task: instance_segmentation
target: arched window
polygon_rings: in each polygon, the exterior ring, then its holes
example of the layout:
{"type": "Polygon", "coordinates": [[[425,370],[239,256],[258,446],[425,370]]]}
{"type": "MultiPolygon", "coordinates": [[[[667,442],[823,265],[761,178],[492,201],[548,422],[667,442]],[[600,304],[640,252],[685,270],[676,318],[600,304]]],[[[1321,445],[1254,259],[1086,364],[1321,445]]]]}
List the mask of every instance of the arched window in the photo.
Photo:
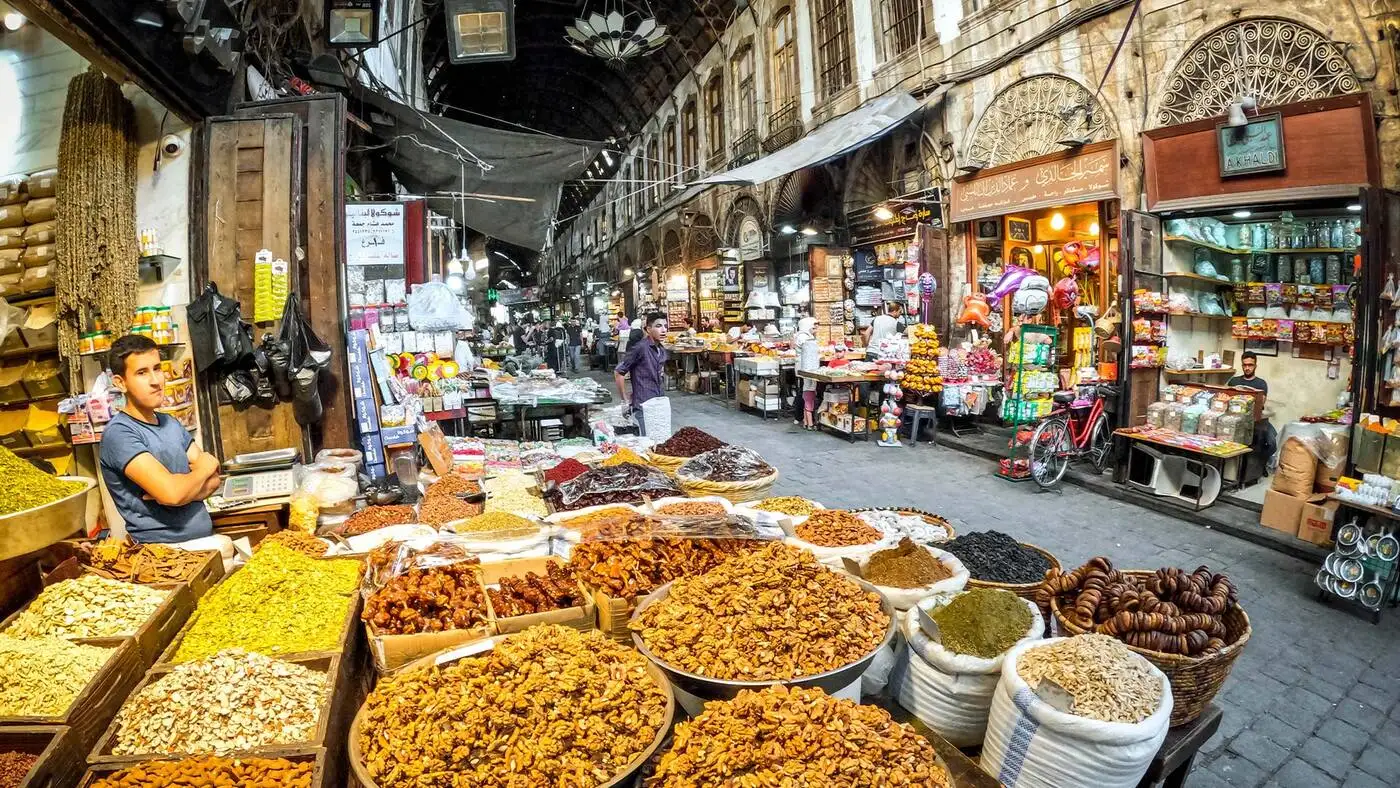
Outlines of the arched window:
{"type": "Polygon", "coordinates": [[[708,152],[712,168],[717,157],[722,162],[726,142],[725,125],[725,109],[724,82],[722,69],[716,71],[707,84],[705,90],[707,135],[708,139],[708,152]]]}
{"type": "Polygon", "coordinates": [[[737,51],[731,63],[732,79],[736,91],[735,124],[736,138],[754,130],[756,126],[756,104],[757,100],[754,79],[753,47],[746,44],[737,51]]]}
{"type": "Polygon", "coordinates": [[[850,16],[848,0],[816,0],[814,4],[818,84],[821,100],[827,100],[851,84],[853,77],[852,73],[850,31],[850,16]]]}
{"type": "Polygon", "coordinates": [[[657,141],[654,137],[647,143],[646,166],[648,174],[647,179],[647,209],[651,208],[656,202],[659,191],[659,183],[661,172],[661,165],[657,141]]]}
{"type": "Polygon", "coordinates": [[[791,6],[784,6],[775,14],[770,30],[771,53],[770,70],[771,85],[770,114],[782,112],[791,103],[796,103],[799,89],[797,56],[795,36],[795,19],[791,6]]]}
{"type": "Polygon", "coordinates": [[[685,182],[695,179],[697,174],[695,170],[698,163],[699,142],[698,119],[696,99],[692,95],[683,106],[681,115],[682,151],[681,162],[683,170],[679,182],[685,182]]]}
{"type": "Polygon", "coordinates": [[[663,154],[665,165],[663,176],[664,181],[660,188],[659,200],[664,202],[670,194],[671,187],[675,182],[677,174],[677,146],[676,123],[673,117],[664,125],[662,143],[664,147],[663,154]]]}

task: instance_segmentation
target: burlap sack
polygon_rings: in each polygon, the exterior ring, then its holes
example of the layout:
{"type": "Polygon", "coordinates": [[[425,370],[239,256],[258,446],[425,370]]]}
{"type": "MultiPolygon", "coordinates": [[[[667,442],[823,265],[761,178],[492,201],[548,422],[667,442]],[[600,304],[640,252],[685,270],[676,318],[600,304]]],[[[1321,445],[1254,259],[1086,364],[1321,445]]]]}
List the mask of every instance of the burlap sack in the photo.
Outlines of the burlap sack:
{"type": "Polygon", "coordinates": [[[0,228],[4,228],[23,227],[26,223],[24,215],[24,210],[26,203],[15,203],[17,204],[0,205],[0,228]]]}
{"type": "Polygon", "coordinates": [[[24,238],[26,228],[20,227],[6,228],[0,229],[0,251],[11,250],[22,250],[26,245],[24,238]]]}
{"type": "Polygon", "coordinates": [[[28,194],[31,199],[51,197],[56,196],[56,184],[57,168],[52,168],[29,174],[28,180],[28,194]]]}
{"type": "Polygon", "coordinates": [[[23,216],[25,222],[31,224],[49,221],[55,219],[55,211],[56,197],[45,197],[36,199],[30,199],[24,206],[23,216]]]}
{"type": "Polygon", "coordinates": [[[21,258],[25,268],[32,268],[48,264],[54,260],[56,256],[55,246],[51,244],[33,245],[26,247],[21,258]]]}
{"type": "Polygon", "coordinates": [[[56,243],[56,221],[48,221],[28,225],[23,230],[23,240],[25,245],[32,246],[56,243]]]}
{"type": "Polygon", "coordinates": [[[1296,438],[1288,438],[1280,449],[1278,467],[1272,483],[1272,489],[1296,497],[1306,497],[1312,494],[1315,476],[1317,471],[1317,460],[1304,444],[1296,438]]]}

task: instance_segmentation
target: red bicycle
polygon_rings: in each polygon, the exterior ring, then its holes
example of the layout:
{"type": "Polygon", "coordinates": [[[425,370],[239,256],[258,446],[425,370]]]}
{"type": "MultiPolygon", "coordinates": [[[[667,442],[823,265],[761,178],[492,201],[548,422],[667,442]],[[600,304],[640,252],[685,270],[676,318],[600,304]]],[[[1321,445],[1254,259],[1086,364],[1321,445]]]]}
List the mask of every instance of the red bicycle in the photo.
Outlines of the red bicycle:
{"type": "Polygon", "coordinates": [[[1059,483],[1071,462],[1088,458],[1097,473],[1101,473],[1107,465],[1112,450],[1112,436],[1105,410],[1105,399],[1117,396],[1117,388],[1107,385],[1094,386],[1091,402],[1085,402],[1075,391],[1059,391],[1052,396],[1056,407],[1037,427],[1031,438],[1028,449],[1031,475],[1040,487],[1050,489],[1059,483]]]}

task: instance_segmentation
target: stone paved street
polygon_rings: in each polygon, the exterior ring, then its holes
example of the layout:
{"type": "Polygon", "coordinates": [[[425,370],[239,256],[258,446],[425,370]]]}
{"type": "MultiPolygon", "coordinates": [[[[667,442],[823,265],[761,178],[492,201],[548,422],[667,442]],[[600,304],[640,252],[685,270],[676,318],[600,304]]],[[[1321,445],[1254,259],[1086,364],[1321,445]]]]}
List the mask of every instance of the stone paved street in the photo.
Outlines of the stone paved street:
{"type": "Polygon", "coordinates": [[[1195,787],[1278,785],[1293,788],[1359,787],[1400,785],[1400,611],[1389,611],[1378,627],[1349,610],[1316,602],[1311,578],[1316,566],[1182,520],[1065,484],[1063,492],[1041,493],[1032,485],[1009,483],[993,475],[994,464],[943,447],[881,448],[873,442],[849,444],[836,436],[801,431],[787,419],[762,421],[754,414],[739,413],[705,397],[672,393],[673,426],[694,425],[724,439],[752,446],[783,473],[774,493],[809,496],[829,506],[905,505],[937,512],[952,520],[959,532],[994,528],[1050,549],[1070,568],[1102,553],[1123,567],[1196,566],[1202,563],[1230,575],[1252,620],[1255,633],[1218,698],[1225,711],[1221,732],[1207,744],[1188,785],[1195,787]]]}

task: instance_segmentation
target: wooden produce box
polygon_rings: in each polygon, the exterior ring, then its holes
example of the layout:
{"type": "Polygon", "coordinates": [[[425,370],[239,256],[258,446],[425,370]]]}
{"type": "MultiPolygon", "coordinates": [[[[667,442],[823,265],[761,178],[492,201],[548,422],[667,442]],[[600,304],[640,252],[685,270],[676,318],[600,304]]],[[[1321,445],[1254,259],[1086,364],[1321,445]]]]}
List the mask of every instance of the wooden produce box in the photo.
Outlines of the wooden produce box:
{"type": "Polygon", "coordinates": [[[75,642],[112,649],[112,654],[64,713],[52,716],[0,716],[0,729],[9,729],[13,726],[68,726],[70,741],[76,759],[88,750],[108,725],[131,692],[141,681],[144,669],[136,642],[130,638],[82,639],[75,642]]]}
{"type": "MultiPolygon", "coordinates": [[[[347,600],[347,610],[336,646],[324,651],[265,654],[267,656],[292,661],[329,654],[345,654],[350,640],[354,637],[362,601],[361,596],[357,590],[347,600]]],[[[198,611],[189,617],[185,625],[159,656],[152,669],[166,671],[176,663],[174,659],[185,636],[198,618],[198,611]]]]}
{"type": "Polygon", "coordinates": [[[489,599],[486,595],[481,572],[477,572],[476,576],[481,589],[487,612],[486,622],[471,628],[409,634],[383,634],[369,621],[363,622],[369,649],[376,669],[382,673],[393,672],[416,660],[436,652],[473,642],[496,634],[495,619],[489,599]]]}
{"type": "MultiPolygon", "coordinates": [[[[503,617],[491,606],[497,634],[511,634],[540,624],[557,624],[585,631],[597,628],[596,606],[593,598],[579,582],[574,580],[584,601],[583,605],[537,613],[503,617]]],[[[503,577],[523,577],[528,571],[543,576],[551,564],[562,566],[566,563],[557,557],[546,557],[513,559],[485,564],[482,568],[482,581],[488,587],[497,584],[503,577]]]]}
{"type": "MultiPolygon", "coordinates": [[[[291,662],[326,675],[327,693],[320,706],[316,728],[310,741],[280,743],[261,748],[222,754],[229,757],[255,756],[270,750],[323,748],[327,745],[329,728],[333,725],[340,673],[340,656],[335,653],[289,659],[280,657],[283,661],[291,662]]],[[[118,725],[114,712],[113,717],[89,754],[87,763],[94,767],[113,764],[131,765],[144,760],[192,757],[211,753],[161,753],[115,754],[111,752],[115,744],[118,725]]],[[[173,670],[175,666],[157,666],[149,671],[144,678],[128,695],[132,697],[173,670]]],[[[334,746],[339,746],[340,742],[330,742],[334,746]]]]}
{"type": "MultiPolygon", "coordinates": [[[[322,748],[267,748],[247,757],[274,758],[283,758],[295,762],[314,762],[311,784],[314,788],[334,788],[337,784],[329,781],[326,764],[327,758],[326,750],[322,748]]],[[[78,784],[78,788],[91,788],[98,780],[130,767],[154,761],[179,760],[179,758],[166,758],[162,757],[121,763],[106,763],[89,768],[78,784]]]]}
{"type": "Polygon", "coordinates": [[[73,749],[70,729],[65,726],[17,726],[0,729],[0,752],[17,752],[38,755],[38,759],[23,780],[17,784],[18,788],[66,788],[76,781],[82,769],[82,753],[73,749]]]}
{"type": "MultiPolygon", "coordinates": [[[[181,630],[192,614],[195,606],[195,597],[186,583],[171,584],[153,584],[148,587],[168,592],[165,600],[150,618],[133,633],[125,633],[115,637],[129,637],[137,643],[143,669],[150,666],[181,630]]],[[[44,582],[46,587],[65,580],[75,579],[82,574],[82,566],[75,561],[63,565],[45,577],[44,582]]],[[[35,600],[31,601],[0,623],[0,633],[6,631],[14,622],[35,600]]]]}
{"type": "MultiPolygon", "coordinates": [[[[188,584],[196,602],[212,587],[219,582],[225,575],[222,557],[218,551],[195,551],[205,557],[205,561],[194,573],[179,581],[188,584]]],[[[48,549],[58,564],[44,578],[45,585],[50,585],[58,580],[77,576],[67,567],[70,563],[76,565],[82,574],[95,573],[90,568],[78,561],[78,548],[89,540],[65,540],[54,544],[48,549]]]]}

